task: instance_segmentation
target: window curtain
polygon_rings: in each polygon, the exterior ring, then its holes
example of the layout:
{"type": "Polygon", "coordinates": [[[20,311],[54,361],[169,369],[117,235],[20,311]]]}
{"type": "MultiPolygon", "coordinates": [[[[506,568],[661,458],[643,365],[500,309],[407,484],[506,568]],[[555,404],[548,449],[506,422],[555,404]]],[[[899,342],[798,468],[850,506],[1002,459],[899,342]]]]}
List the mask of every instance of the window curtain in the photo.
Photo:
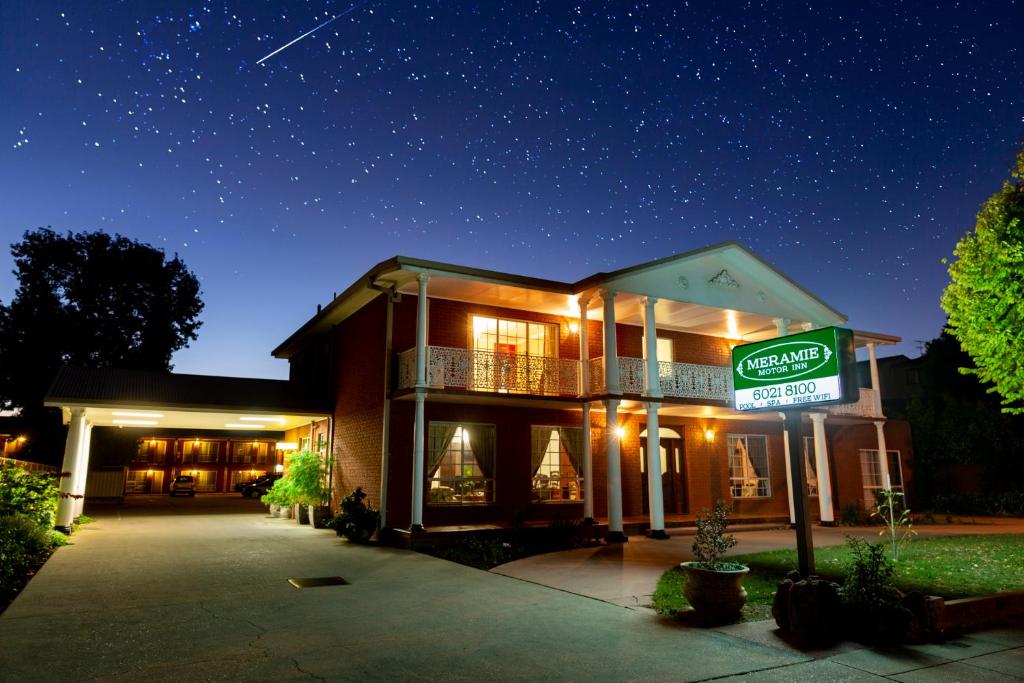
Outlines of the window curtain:
{"type": "Polygon", "coordinates": [[[583,433],[581,428],[565,428],[563,427],[558,429],[559,436],[562,446],[564,447],[569,459],[573,466],[577,477],[581,477],[583,469],[582,457],[583,453],[583,433]]]}
{"type": "Polygon", "coordinates": [[[458,424],[444,423],[430,423],[428,432],[429,436],[428,442],[429,446],[428,452],[427,473],[427,477],[433,477],[437,471],[445,454],[450,446],[452,440],[458,427],[458,424]]]}
{"type": "Polygon", "coordinates": [[[469,445],[480,469],[485,478],[493,478],[496,452],[496,437],[494,425],[462,425],[464,437],[468,437],[469,445]]]}
{"type": "Polygon", "coordinates": [[[549,428],[533,426],[532,429],[532,445],[531,458],[532,476],[536,475],[545,457],[552,430],[549,428]]]}

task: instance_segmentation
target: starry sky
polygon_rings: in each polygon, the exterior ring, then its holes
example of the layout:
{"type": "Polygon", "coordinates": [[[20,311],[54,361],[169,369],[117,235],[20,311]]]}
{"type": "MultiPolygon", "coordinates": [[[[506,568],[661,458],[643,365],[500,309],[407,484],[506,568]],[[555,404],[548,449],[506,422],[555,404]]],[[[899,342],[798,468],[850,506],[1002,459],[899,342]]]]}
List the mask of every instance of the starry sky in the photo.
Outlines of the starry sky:
{"type": "MultiPolygon", "coordinates": [[[[198,341],[175,356],[176,371],[284,378],[287,363],[269,358],[270,350],[373,264],[397,253],[567,281],[729,239],[741,241],[850,317],[850,326],[901,335],[906,342],[887,351],[917,355],[920,341],[936,337],[945,319],[937,301],[947,276],[941,261],[970,227],[979,203],[999,187],[1024,136],[1024,5],[1020,2],[607,2],[257,2],[0,2],[0,239],[6,246],[34,227],[117,232],[179,254],[201,279],[206,307],[198,341]],[[320,29],[265,60],[266,56],[323,23],[320,29]]],[[[0,299],[9,300],[15,287],[6,250],[0,268],[0,299]]]]}

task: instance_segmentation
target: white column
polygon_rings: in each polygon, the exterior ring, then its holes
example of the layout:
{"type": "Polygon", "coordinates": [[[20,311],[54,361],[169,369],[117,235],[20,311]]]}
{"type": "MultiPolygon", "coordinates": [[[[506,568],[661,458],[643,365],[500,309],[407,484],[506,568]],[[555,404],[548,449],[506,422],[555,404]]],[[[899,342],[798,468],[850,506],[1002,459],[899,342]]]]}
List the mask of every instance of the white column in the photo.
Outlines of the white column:
{"type": "Polygon", "coordinates": [[[876,346],[875,342],[868,342],[867,345],[869,357],[869,365],[871,381],[871,386],[874,392],[873,397],[873,402],[874,416],[879,417],[883,416],[881,401],[881,395],[876,354],[876,346]]]}
{"type": "Polygon", "coordinates": [[[606,393],[613,395],[621,395],[619,368],[617,353],[617,340],[615,322],[615,309],[614,304],[616,292],[609,290],[602,290],[601,295],[603,299],[603,325],[605,388],[606,393]]]}
{"type": "Polygon", "coordinates": [[[892,488],[891,480],[889,471],[886,442],[884,432],[885,421],[876,421],[875,424],[877,432],[878,450],[879,455],[878,459],[879,463],[882,485],[884,489],[888,489],[892,488]]]}
{"type": "Polygon", "coordinates": [[[424,488],[424,465],[425,426],[424,422],[425,392],[418,389],[415,399],[414,450],[412,480],[412,497],[411,530],[422,529],[423,492],[424,488]]]}
{"type": "Polygon", "coordinates": [[[781,337],[789,335],[789,320],[784,318],[777,318],[772,320],[775,325],[777,330],[777,336],[781,337]]]}
{"type": "Polygon", "coordinates": [[[428,323],[427,300],[427,284],[430,277],[425,273],[420,273],[418,277],[417,323],[416,344],[416,388],[423,388],[427,387],[426,362],[426,352],[428,323]]]}
{"type": "Polygon", "coordinates": [[[594,517],[593,494],[594,496],[593,475],[590,403],[582,403],[582,445],[583,475],[584,521],[593,522],[594,517]]]}
{"type": "Polygon", "coordinates": [[[818,498],[820,510],[820,520],[822,524],[834,524],[831,486],[828,462],[826,437],[824,427],[825,413],[813,412],[809,414],[813,424],[813,433],[818,485],[818,498]]]}
{"type": "Polygon", "coordinates": [[[73,523],[75,506],[73,497],[80,465],[81,447],[85,432],[85,409],[72,409],[69,424],[59,488],[60,494],[55,527],[66,533],[70,533],[73,523]]]}
{"type": "Polygon", "coordinates": [[[580,385],[580,396],[589,396],[590,392],[589,338],[588,321],[588,310],[590,299],[589,297],[580,297],[579,302],[580,318],[579,329],[580,385]]]}
{"type": "Polygon", "coordinates": [[[84,507],[85,493],[89,464],[91,441],[91,435],[93,426],[91,421],[85,420],[84,433],[80,448],[81,451],[78,470],[78,475],[75,485],[74,511],[74,520],[76,521],[81,517],[84,507]]]}
{"type": "Polygon", "coordinates": [[[651,402],[646,405],[647,415],[647,472],[648,478],[650,530],[650,537],[660,539],[668,539],[665,528],[661,462],[660,431],[658,412],[660,403],[651,402]]]}
{"type": "Polygon", "coordinates": [[[606,399],[606,453],[608,517],[608,535],[607,540],[611,542],[625,542],[626,538],[623,531],[620,438],[617,432],[619,399],[606,399]]]}
{"type": "Polygon", "coordinates": [[[655,305],[658,299],[651,297],[644,297],[644,315],[643,319],[646,362],[645,385],[645,395],[654,398],[659,398],[663,396],[660,384],[660,375],[657,354],[657,336],[655,314],[655,305]]]}
{"type": "Polygon", "coordinates": [[[780,412],[779,415],[783,422],[783,436],[784,454],[787,486],[790,523],[795,525],[794,494],[791,466],[791,455],[789,445],[789,438],[788,431],[785,427],[785,422],[786,414],[780,412]]]}

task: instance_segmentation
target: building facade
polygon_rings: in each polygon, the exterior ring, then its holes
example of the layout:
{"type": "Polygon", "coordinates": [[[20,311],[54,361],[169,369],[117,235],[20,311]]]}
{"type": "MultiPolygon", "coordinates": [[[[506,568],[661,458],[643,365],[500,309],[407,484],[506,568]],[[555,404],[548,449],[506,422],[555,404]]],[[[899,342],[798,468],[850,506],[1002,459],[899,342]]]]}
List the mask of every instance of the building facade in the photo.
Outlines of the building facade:
{"type": "Polygon", "coordinates": [[[451,526],[507,524],[516,519],[607,519],[609,539],[621,541],[630,525],[645,527],[656,538],[669,526],[725,499],[738,517],[784,521],[793,514],[788,458],[801,457],[808,479],[809,510],[825,525],[873,505],[875,491],[887,485],[912,489],[911,444],[907,423],[885,419],[878,396],[876,346],[899,341],[891,335],[855,331],[855,345],[865,349],[872,382],[856,403],[805,412],[801,454],[790,454],[779,413],[740,414],[731,407],[731,350],[735,345],[846,322],[842,315],[739,244],[729,243],[566,284],[401,257],[377,265],[276,349],[273,355],[290,360],[291,382],[330,405],[325,447],[332,455],[335,500],[360,486],[381,509],[384,526],[397,532],[451,526]]]}

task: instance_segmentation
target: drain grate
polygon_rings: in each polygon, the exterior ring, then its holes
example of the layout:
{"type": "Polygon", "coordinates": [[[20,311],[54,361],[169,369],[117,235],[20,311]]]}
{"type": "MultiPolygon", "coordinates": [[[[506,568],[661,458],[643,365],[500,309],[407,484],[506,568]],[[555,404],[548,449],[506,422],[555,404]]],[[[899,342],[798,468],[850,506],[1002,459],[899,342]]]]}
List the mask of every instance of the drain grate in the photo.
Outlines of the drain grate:
{"type": "Polygon", "coordinates": [[[346,580],[339,576],[333,576],[329,577],[297,578],[289,578],[288,582],[296,588],[308,588],[330,586],[351,585],[346,580]]]}

